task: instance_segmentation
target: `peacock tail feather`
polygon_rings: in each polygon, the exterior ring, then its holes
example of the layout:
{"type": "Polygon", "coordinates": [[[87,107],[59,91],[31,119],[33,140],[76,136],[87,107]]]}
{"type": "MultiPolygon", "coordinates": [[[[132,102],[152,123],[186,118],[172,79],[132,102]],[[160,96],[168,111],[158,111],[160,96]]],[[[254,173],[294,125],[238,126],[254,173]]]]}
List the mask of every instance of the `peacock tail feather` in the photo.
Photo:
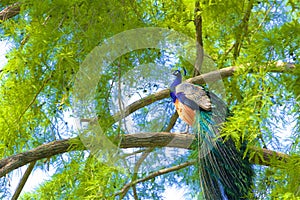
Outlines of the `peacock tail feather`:
{"type": "Polygon", "coordinates": [[[219,100],[217,96],[211,93],[210,96],[215,107],[212,111],[205,111],[200,109],[196,113],[196,119],[193,126],[193,130],[196,131],[197,145],[197,152],[199,172],[200,182],[204,198],[208,200],[216,200],[227,199],[231,200],[240,199],[247,199],[248,195],[251,190],[253,173],[251,165],[247,158],[243,159],[244,153],[244,149],[237,150],[233,140],[229,139],[225,141],[220,137],[219,133],[222,123],[227,115],[227,109],[225,104],[219,100]]]}
{"type": "Polygon", "coordinates": [[[225,122],[228,115],[228,110],[226,104],[216,95],[207,91],[203,87],[186,82],[182,83],[182,77],[180,71],[176,70],[173,74],[176,78],[170,87],[170,95],[180,118],[188,124],[192,126],[197,140],[195,146],[198,163],[200,183],[203,196],[206,200],[221,200],[227,199],[231,200],[248,199],[248,195],[252,189],[252,178],[254,173],[247,157],[244,159],[245,148],[243,145],[241,149],[237,149],[232,139],[228,138],[225,141],[219,134],[224,121],[225,122]]]}

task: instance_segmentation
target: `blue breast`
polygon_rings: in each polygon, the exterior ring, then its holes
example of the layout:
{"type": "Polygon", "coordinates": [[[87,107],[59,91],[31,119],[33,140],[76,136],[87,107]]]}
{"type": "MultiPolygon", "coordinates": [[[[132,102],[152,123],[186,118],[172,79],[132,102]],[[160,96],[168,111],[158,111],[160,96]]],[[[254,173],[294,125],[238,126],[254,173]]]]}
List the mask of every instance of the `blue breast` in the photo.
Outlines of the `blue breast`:
{"type": "Polygon", "coordinates": [[[177,98],[175,92],[171,92],[170,95],[172,99],[172,100],[174,104],[177,98]]]}

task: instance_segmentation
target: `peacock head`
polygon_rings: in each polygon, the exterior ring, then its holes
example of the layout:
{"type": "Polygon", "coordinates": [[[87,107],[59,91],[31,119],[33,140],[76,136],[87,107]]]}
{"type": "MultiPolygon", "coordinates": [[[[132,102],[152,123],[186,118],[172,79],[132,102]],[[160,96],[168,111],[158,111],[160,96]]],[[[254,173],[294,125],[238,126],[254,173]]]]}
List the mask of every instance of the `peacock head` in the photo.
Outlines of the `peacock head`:
{"type": "Polygon", "coordinates": [[[181,77],[181,73],[180,70],[175,70],[173,73],[173,75],[177,77],[181,77]]]}
{"type": "MultiPolygon", "coordinates": [[[[175,87],[181,83],[182,81],[182,75],[180,70],[175,70],[173,73],[174,76],[176,76],[175,80],[173,82],[170,87],[171,91],[175,91],[175,87]]],[[[186,71],[183,67],[184,75],[186,75],[186,71]]]]}
{"type": "MultiPolygon", "coordinates": [[[[181,70],[177,69],[179,70],[175,70],[173,73],[174,76],[178,77],[182,77],[181,72],[181,70]]],[[[185,68],[183,68],[183,75],[186,76],[187,72],[185,68]]]]}

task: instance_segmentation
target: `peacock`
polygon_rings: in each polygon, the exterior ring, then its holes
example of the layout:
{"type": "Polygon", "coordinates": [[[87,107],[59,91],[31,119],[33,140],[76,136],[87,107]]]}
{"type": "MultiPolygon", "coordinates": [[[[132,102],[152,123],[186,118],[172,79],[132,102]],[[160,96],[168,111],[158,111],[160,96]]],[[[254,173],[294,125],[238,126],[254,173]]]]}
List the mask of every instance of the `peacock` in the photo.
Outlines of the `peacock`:
{"type": "Polygon", "coordinates": [[[190,126],[192,127],[196,135],[197,163],[199,174],[201,191],[205,200],[221,200],[226,199],[230,200],[249,199],[248,193],[251,192],[253,183],[253,169],[249,160],[244,156],[245,148],[237,149],[233,140],[229,138],[224,139],[219,135],[222,125],[229,113],[226,105],[218,96],[211,92],[206,91],[202,86],[196,85],[182,81],[182,76],[180,70],[177,70],[173,73],[176,77],[170,88],[170,95],[180,118],[190,126]]]}

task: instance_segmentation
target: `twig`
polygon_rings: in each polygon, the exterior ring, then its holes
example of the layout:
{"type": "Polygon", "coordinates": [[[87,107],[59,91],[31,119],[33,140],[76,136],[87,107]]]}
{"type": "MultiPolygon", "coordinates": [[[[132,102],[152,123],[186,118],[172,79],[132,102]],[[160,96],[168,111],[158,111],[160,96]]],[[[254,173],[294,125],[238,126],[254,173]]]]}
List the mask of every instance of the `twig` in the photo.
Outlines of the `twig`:
{"type": "Polygon", "coordinates": [[[274,6],[270,6],[266,12],[264,17],[260,24],[259,24],[255,30],[253,30],[251,34],[252,36],[255,35],[257,31],[261,28],[267,17],[269,13],[274,6]]]}
{"type": "Polygon", "coordinates": [[[169,132],[174,126],[179,116],[177,112],[175,112],[172,116],[168,125],[166,128],[167,129],[162,130],[165,132],[169,132]]]}
{"type": "Polygon", "coordinates": [[[122,155],[122,158],[124,158],[134,155],[147,151],[147,149],[140,149],[131,153],[127,153],[122,155]]]}
{"type": "Polygon", "coordinates": [[[118,196],[124,193],[124,191],[128,190],[132,185],[135,185],[139,183],[144,182],[161,175],[175,171],[176,171],[183,168],[190,166],[196,163],[196,161],[188,161],[190,162],[186,162],[179,165],[168,168],[162,169],[155,172],[143,178],[139,179],[136,180],[127,184],[117,193],[113,196],[118,196]]]}
{"type": "MultiPolygon", "coordinates": [[[[131,183],[132,182],[136,181],[137,177],[138,171],[140,167],[143,162],[147,157],[153,150],[155,148],[148,148],[142,155],[136,163],[134,167],[134,170],[132,179],[131,183]]],[[[126,187],[125,189],[125,187],[127,184],[124,187],[124,191],[122,188],[123,193],[120,195],[121,199],[124,197],[130,188],[131,187],[126,187]]],[[[137,196],[135,184],[131,185],[133,189],[134,193],[134,198],[137,199],[138,199],[138,196],[137,196]]]]}
{"type": "Polygon", "coordinates": [[[235,45],[235,43],[224,53],[223,57],[227,57],[228,54],[234,49],[235,45]]]}
{"type": "Polygon", "coordinates": [[[17,200],[25,184],[28,179],[28,178],[32,171],[35,165],[36,161],[34,161],[30,163],[22,178],[19,183],[15,192],[11,199],[12,200],[17,200]]]}
{"type": "Polygon", "coordinates": [[[33,104],[42,90],[48,82],[52,77],[51,74],[43,83],[42,85],[36,93],[32,100],[31,101],[21,114],[18,119],[19,122],[23,116],[26,112],[33,104]]]}

